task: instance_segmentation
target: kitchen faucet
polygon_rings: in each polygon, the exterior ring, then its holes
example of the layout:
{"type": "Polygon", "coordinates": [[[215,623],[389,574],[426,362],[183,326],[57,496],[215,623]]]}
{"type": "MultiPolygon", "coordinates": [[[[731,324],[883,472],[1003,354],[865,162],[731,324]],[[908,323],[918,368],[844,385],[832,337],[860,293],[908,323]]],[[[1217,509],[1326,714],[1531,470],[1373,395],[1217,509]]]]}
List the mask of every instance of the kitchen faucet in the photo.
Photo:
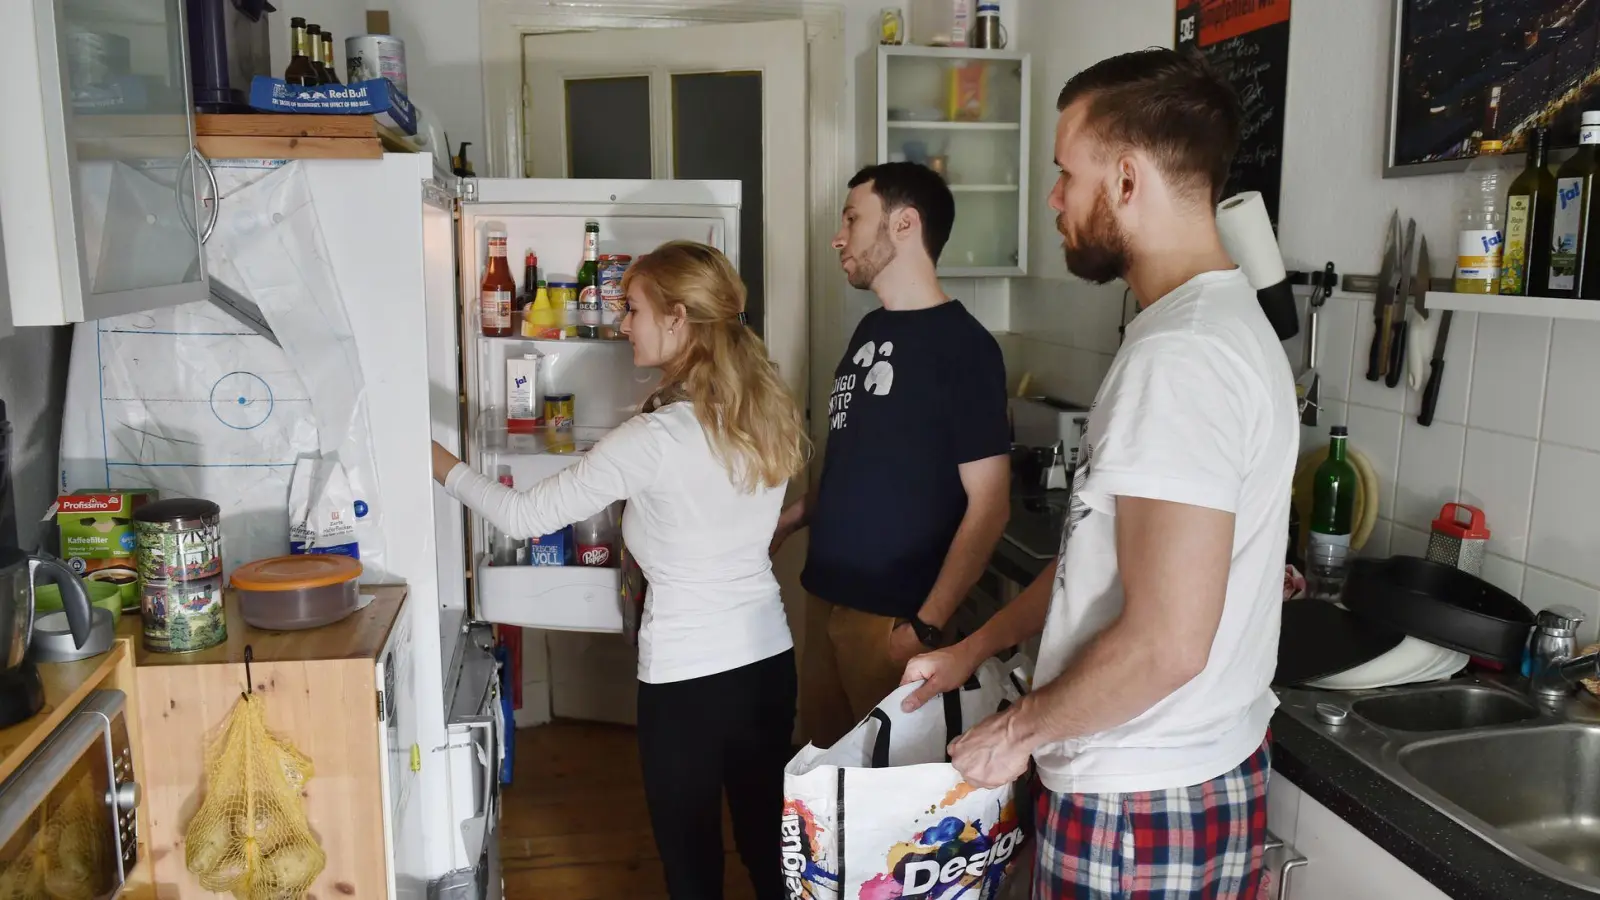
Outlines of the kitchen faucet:
{"type": "Polygon", "coordinates": [[[1530,691],[1536,699],[1558,699],[1568,694],[1583,678],[1600,677],[1600,652],[1574,656],[1576,649],[1575,630],[1584,620],[1584,613],[1570,606],[1559,605],[1543,610],[1538,614],[1529,647],[1530,671],[1530,691]]]}

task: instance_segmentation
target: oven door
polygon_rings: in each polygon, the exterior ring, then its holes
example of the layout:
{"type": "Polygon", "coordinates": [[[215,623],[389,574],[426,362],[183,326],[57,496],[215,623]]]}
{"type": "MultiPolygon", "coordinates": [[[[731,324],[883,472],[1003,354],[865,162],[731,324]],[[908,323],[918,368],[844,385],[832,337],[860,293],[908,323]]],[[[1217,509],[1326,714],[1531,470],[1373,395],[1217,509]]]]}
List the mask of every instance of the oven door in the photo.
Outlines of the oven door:
{"type": "Polygon", "coordinates": [[[123,710],[125,697],[118,691],[96,691],[0,787],[0,897],[109,897],[119,891],[136,858],[134,815],[138,796],[124,752],[127,747],[123,710]]]}

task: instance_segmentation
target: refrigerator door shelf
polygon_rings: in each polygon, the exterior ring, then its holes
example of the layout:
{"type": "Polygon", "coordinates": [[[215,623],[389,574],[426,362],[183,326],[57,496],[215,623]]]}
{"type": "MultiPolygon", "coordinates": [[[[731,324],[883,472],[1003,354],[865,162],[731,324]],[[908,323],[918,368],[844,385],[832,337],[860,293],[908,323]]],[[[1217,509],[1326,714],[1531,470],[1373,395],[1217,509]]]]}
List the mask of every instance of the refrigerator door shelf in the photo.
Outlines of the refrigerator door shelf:
{"type": "Polygon", "coordinates": [[[560,631],[621,633],[623,629],[620,570],[616,568],[570,566],[492,566],[481,560],[477,570],[478,583],[479,615],[483,620],[501,624],[560,631]]]}
{"type": "MultiPolygon", "coordinates": [[[[480,452],[487,455],[516,456],[550,455],[561,457],[576,457],[589,450],[612,429],[611,428],[578,426],[566,429],[557,429],[546,426],[533,426],[527,431],[512,431],[505,427],[495,427],[486,423],[479,444],[480,452]]],[[[499,409],[491,409],[485,420],[491,415],[499,416],[499,409]]],[[[503,426],[507,421],[502,417],[499,421],[503,426]]]]}

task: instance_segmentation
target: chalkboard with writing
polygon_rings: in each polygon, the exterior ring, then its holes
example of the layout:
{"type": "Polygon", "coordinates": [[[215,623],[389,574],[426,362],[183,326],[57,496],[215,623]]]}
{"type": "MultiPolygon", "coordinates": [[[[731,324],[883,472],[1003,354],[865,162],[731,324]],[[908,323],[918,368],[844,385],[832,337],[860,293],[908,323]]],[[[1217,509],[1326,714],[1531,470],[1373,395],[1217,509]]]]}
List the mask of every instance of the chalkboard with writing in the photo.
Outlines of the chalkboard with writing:
{"type": "Polygon", "coordinates": [[[1222,197],[1253,190],[1261,192],[1268,214],[1276,227],[1279,211],[1290,20],[1290,0],[1176,0],[1176,48],[1200,52],[1236,90],[1243,112],[1241,141],[1222,197]]]}

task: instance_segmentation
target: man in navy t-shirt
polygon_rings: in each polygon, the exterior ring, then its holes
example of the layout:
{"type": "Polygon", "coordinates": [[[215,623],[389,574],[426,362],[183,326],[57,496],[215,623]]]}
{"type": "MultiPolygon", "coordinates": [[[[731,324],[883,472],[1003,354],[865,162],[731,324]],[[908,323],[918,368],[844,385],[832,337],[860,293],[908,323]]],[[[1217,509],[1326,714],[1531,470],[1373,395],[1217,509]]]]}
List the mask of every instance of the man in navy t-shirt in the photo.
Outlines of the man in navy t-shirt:
{"type": "Polygon", "coordinates": [[[836,371],[827,410],[829,429],[824,466],[811,496],[783,511],[773,545],[809,525],[811,541],[801,581],[808,592],[800,696],[801,720],[811,742],[828,747],[897,687],[908,659],[938,645],[945,626],[984,569],[1009,517],[1009,440],[1004,365],[996,339],[958,302],[943,294],[935,266],[954,224],[954,199],[941,177],[921,164],[891,163],[866,167],[855,176],[833,243],[851,286],[875,292],[882,306],[862,318],[836,371]]]}

